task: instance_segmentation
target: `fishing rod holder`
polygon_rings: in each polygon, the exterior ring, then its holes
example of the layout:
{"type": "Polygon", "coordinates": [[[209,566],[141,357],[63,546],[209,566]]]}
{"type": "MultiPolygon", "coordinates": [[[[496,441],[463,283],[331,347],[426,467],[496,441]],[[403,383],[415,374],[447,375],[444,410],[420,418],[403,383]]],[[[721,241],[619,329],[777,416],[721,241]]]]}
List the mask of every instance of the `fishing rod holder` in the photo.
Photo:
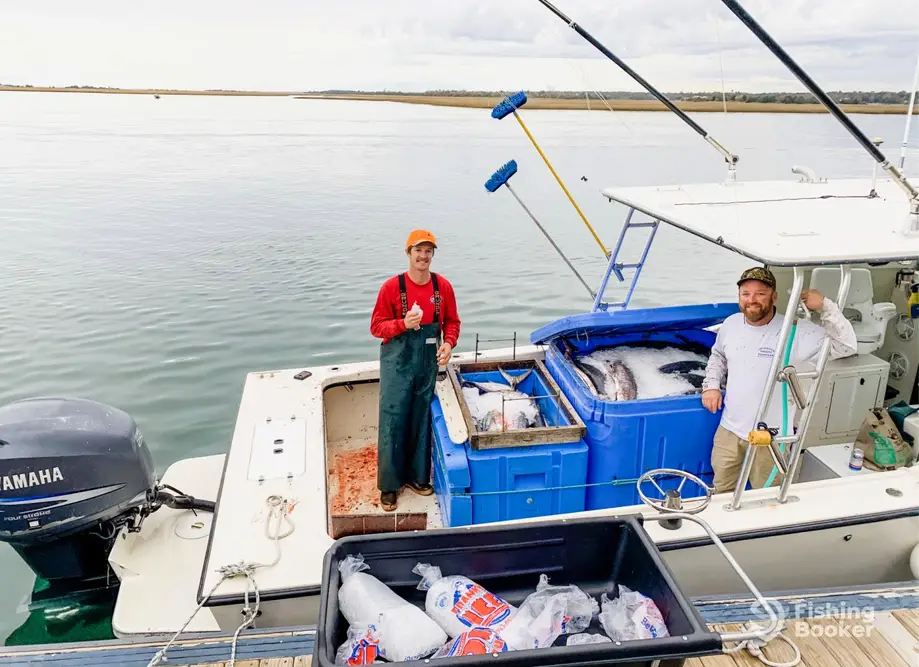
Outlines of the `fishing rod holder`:
{"type": "Polygon", "coordinates": [[[779,380],[786,383],[793,399],[798,409],[803,410],[806,404],[805,393],[801,385],[799,376],[794,366],[789,365],[782,369],[779,374],[779,380]]]}

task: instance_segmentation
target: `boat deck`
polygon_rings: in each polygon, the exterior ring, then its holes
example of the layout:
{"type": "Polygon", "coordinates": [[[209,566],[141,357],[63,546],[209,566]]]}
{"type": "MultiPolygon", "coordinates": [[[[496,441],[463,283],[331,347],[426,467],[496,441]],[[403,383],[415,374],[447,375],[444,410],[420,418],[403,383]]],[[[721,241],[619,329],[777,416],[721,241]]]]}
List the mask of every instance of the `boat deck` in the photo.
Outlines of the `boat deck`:
{"type": "MultiPolygon", "coordinates": [[[[801,653],[800,667],[916,667],[919,663],[919,582],[905,582],[897,585],[840,590],[819,590],[769,595],[782,604],[786,621],[784,635],[794,641],[801,653]]],[[[165,638],[146,641],[109,641],[0,649],[0,667],[22,667],[26,665],[40,665],[52,667],[145,667],[158,649],[165,645],[165,638]]],[[[313,626],[272,630],[252,630],[242,633],[238,645],[236,667],[311,667],[315,633],[313,626]]],[[[198,634],[184,637],[173,645],[162,665],[172,667],[228,667],[231,635],[198,634]]],[[[692,600],[703,618],[716,633],[740,630],[745,622],[755,620],[751,599],[719,597],[692,600]]],[[[762,662],[745,651],[686,660],[685,667],[762,667],[762,662]]],[[[793,660],[793,648],[777,638],[764,649],[764,656],[773,663],[793,660]]]]}

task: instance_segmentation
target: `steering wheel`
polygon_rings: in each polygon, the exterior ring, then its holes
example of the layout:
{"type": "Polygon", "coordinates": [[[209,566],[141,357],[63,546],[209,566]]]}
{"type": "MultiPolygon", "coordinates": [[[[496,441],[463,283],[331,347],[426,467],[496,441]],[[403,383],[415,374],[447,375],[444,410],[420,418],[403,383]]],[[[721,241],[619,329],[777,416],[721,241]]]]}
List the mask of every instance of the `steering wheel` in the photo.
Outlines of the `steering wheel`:
{"type": "Polygon", "coordinates": [[[637,490],[642,501],[646,504],[662,513],[673,513],[696,514],[702,511],[709,505],[714,489],[694,475],[683,470],[662,468],[645,472],[637,481],[637,490]],[[676,491],[678,495],[687,480],[692,481],[706,491],[704,497],[689,499],[688,503],[684,502],[681,497],[680,501],[683,507],[679,509],[668,507],[666,503],[667,494],[655,480],[661,477],[679,477],[683,479],[676,491]],[[664,498],[660,499],[653,499],[646,496],[642,490],[642,485],[647,482],[651,482],[664,498]]]}

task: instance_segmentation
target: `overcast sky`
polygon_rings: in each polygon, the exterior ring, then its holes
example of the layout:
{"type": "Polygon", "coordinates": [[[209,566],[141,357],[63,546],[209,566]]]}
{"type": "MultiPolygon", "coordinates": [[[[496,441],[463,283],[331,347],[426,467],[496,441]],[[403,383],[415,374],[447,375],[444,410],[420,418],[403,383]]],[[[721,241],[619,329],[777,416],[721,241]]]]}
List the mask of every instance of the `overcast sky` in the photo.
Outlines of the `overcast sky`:
{"type": "MultiPolygon", "coordinates": [[[[418,91],[437,88],[508,90],[522,89],[639,90],[638,85],[535,0],[135,0],[0,0],[0,82],[14,84],[284,90],[357,89],[418,91]]],[[[719,0],[555,0],[555,4],[647,79],[664,91],[721,89],[721,63],[727,90],[804,90],[719,0]]],[[[919,0],[742,0],[745,7],[825,89],[908,89],[919,50],[919,0]]]]}

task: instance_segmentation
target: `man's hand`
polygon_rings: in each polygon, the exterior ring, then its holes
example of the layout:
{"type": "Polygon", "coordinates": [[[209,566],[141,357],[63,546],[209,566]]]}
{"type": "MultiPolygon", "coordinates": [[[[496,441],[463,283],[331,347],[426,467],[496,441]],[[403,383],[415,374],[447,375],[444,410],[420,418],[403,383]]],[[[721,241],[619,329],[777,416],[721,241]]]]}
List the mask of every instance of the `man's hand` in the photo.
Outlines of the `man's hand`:
{"type": "Polygon", "coordinates": [[[722,407],[723,403],[722,392],[718,389],[710,389],[702,392],[702,402],[704,407],[713,413],[717,412],[722,407]]]}
{"type": "Polygon", "coordinates": [[[437,353],[437,360],[439,365],[446,365],[449,360],[450,360],[452,352],[452,346],[448,343],[443,343],[440,347],[437,353]]]}
{"type": "Polygon", "coordinates": [[[824,302],[824,297],[822,293],[817,290],[811,289],[802,291],[801,298],[802,302],[807,309],[814,312],[819,312],[822,310],[824,302]]]}
{"type": "Polygon", "coordinates": [[[407,330],[412,330],[419,326],[422,318],[422,313],[417,311],[409,311],[404,319],[404,323],[407,330]]]}

